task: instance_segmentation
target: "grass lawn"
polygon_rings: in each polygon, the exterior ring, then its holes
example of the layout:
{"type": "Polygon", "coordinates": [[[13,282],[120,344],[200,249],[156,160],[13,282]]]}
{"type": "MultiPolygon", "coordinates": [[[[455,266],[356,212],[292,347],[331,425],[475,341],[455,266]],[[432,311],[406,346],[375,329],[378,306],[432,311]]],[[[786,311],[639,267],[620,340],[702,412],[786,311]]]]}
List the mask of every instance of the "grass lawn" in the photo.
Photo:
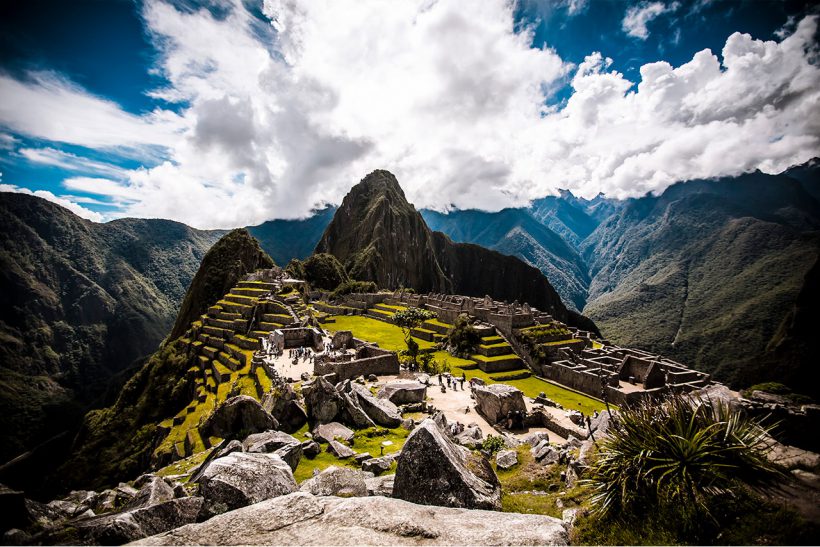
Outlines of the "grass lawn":
{"type": "MultiPolygon", "coordinates": [[[[405,339],[400,327],[365,316],[337,315],[332,317],[336,322],[325,325],[325,329],[335,331],[348,330],[352,332],[354,337],[371,342],[377,343],[382,348],[394,351],[406,349],[405,339]]],[[[421,349],[431,348],[436,344],[413,337],[421,349]]]]}

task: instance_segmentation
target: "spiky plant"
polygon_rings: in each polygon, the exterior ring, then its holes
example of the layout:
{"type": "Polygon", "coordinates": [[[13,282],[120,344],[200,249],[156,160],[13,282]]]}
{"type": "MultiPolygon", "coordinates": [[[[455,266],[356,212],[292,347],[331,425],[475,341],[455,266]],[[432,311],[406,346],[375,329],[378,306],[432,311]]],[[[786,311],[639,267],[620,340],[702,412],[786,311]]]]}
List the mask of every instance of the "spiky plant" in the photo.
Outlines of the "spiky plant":
{"type": "Polygon", "coordinates": [[[622,411],[618,417],[618,424],[600,444],[598,457],[591,467],[590,478],[586,481],[593,489],[592,501],[601,516],[660,507],[688,517],[710,515],[709,504],[718,495],[733,494],[736,488],[743,485],[756,489],[772,486],[782,474],[765,456],[770,428],[731,409],[721,402],[707,402],[675,394],[659,404],[648,401],[622,411]]]}

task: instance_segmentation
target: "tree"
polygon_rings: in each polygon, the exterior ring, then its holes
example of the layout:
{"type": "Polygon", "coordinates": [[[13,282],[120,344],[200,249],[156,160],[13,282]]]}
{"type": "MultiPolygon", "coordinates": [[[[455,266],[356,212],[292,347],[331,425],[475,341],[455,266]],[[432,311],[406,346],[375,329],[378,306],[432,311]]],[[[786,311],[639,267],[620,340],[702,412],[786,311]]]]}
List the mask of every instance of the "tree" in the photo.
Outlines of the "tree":
{"type": "Polygon", "coordinates": [[[461,314],[457,319],[447,338],[447,344],[452,354],[461,357],[467,357],[476,352],[478,344],[480,344],[481,338],[478,332],[471,323],[467,315],[461,314]]]}
{"type": "Polygon", "coordinates": [[[418,343],[411,337],[411,330],[418,327],[426,321],[437,317],[433,312],[417,308],[408,308],[397,312],[393,316],[393,322],[402,329],[408,349],[407,352],[416,365],[419,349],[418,343]]]}

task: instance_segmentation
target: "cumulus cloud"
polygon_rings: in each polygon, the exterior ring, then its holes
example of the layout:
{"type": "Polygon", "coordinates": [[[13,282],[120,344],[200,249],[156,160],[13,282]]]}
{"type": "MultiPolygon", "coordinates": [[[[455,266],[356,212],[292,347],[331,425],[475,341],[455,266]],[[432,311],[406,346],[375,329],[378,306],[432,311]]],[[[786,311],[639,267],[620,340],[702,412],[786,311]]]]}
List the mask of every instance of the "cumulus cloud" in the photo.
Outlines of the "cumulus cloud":
{"type": "Polygon", "coordinates": [[[75,214],[81,217],[94,222],[102,222],[104,218],[103,215],[85,208],[65,197],[56,196],[52,192],[43,190],[31,191],[30,189],[8,184],[0,184],[0,192],[10,192],[19,193],[36,196],[59,205],[69,210],[75,214]]]}
{"type": "Polygon", "coordinates": [[[677,10],[680,6],[678,2],[674,2],[668,5],[668,6],[662,2],[657,1],[655,2],[643,2],[628,8],[622,21],[622,28],[628,35],[645,41],[649,36],[648,23],[665,13],[677,10]]]}
{"type": "Polygon", "coordinates": [[[349,188],[372,169],[385,168],[395,172],[410,199],[419,207],[472,207],[493,210],[523,204],[563,187],[590,198],[601,191],[618,198],[660,191],[679,180],[739,174],[756,168],[774,173],[820,154],[819,100],[820,72],[815,64],[817,17],[806,17],[778,43],[737,33],[729,37],[719,57],[706,49],[678,68],[664,62],[643,65],[637,83],[612,69],[612,60],[593,52],[577,67],[565,62],[551,48],[532,48],[532,29],[515,29],[511,2],[500,0],[475,3],[467,13],[459,2],[419,0],[414,2],[266,0],[260,17],[248,11],[240,1],[217,17],[207,10],[180,9],[161,0],[147,0],[142,17],[159,54],[154,70],[168,82],[150,95],[178,105],[175,112],[158,109],[146,116],[135,116],[58,78],[41,76],[25,82],[0,78],[0,94],[23,92],[31,104],[15,103],[31,112],[43,106],[50,116],[18,116],[0,100],[0,125],[42,139],[100,148],[160,148],[155,160],[138,169],[125,170],[44,147],[21,150],[29,160],[61,166],[73,172],[63,185],[73,192],[91,194],[119,206],[121,215],[171,218],[201,228],[230,227],[306,215],[317,203],[338,203],[349,188]],[[92,123],[85,127],[78,113],[57,108],[57,96],[81,107],[92,123]],[[563,106],[550,106],[552,95],[569,80],[572,94],[563,106]]]}

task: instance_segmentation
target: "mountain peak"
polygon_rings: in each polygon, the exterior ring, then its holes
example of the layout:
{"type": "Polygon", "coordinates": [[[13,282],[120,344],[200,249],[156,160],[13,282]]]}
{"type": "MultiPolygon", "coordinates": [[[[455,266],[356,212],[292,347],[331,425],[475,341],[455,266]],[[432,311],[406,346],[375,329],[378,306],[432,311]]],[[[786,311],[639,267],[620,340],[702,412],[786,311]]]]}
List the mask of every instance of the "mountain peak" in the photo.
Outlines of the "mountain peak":
{"type": "Polygon", "coordinates": [[[350,194],[358,195],[362,193],[371,194],[380,194],[399,199],[406,202],[406,197],[396,177],[389,171],[381,169],[377,169],[368,174],[357,184],[352,188],[350,194]]]}

